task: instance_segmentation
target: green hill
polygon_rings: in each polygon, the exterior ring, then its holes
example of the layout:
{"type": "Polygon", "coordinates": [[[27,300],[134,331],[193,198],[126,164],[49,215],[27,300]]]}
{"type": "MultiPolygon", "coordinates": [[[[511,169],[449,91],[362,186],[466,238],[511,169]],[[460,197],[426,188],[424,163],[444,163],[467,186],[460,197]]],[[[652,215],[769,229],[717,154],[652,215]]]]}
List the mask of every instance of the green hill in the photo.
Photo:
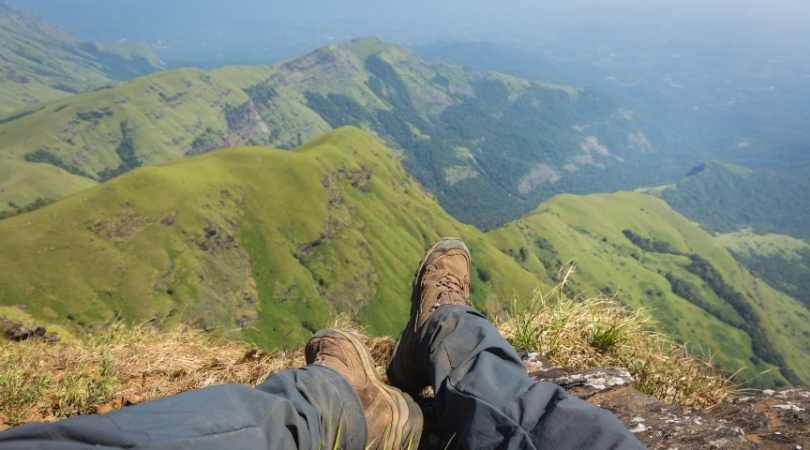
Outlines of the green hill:
{"type": "Polygon", "coordinates": [[[720,235],[719,240],[737,260],[758,277],[764,280],[777,289],[790,295],[810,307],[810,244],[788,236],[775,234],[762,235],[746,230],[744,231],[720,235]]]}
{"type": "Polygon", "coordinates": [[[771,285],[810,306],[810,235],[810,179],[763,170],[755,170],[719,162],[709,162],[698,167],[676,184],[649,191],[668,202],[674,209],[716,233],[721,233],[718,239],[738,261],[755,275],[771,285]]]}
{"type": "MultiPolygon", "coordinates": [[[[225,112],[237,109],[237,105],[249,99],[240,87],[260,81],[267,71],[259,68],[245,70],[234,68],[210,73],[192,69],[161,73],[137,79],[112,88],[75,96],[50,104],[36,112],[0,122],[0,211],[10,209],[10,202],[22,207],[40,198],[53,199],[108,179],[145,164],[155,164],[180,159],[195,152],[195,142],[202,142],[210,127],[226,121],[225,112]]],[[[246,144],[247,140],[234,133],[223,140],[205,144],[219,147],[246,144]]]]}
{"type": "Polygon", "coordinates": [[[716,363],[732,372],[746,367],[738,376],[747,382],[759,385],[807,382],[810,377],[810,311],[792,298],[773,289],[741,267],[717,239],[671,209],[660,199],[639,193],[580,196],[561,196],[544,203],[533,213],[490,234],[500,248],[528,270],[553,278],[562,264],[574,260],[578,269],[571,291],[614,295],[629,306],[647,308],[660,323],[663,331],[689,346],[693,351],[714,355],[716,363]]]}
{"type": "MultiPolygon", "coordinates": [[[[542,200],[560,192],[588,192],[619,189],[660,182],[661,171],[644,170],[661,164],[654,145],[637,126],[632,114],[618,110],[609,99],[587,90],[523,80],[501,74],[472,72],[459,67],[426,62],[407,50],[372,39],[363,39],[322,48],[304,56],[270,67],[235,67],[212,71],[181,70],[144,77],[116,87],[56,102],[28,115],[9,119],[0,126],[0,160],[25,161],[33,168],[43,164],[59,167],[66,182],[64,193],[73,191],[69,181],[78,176],[97,183],[139,166],[171,161],[217,148],[250,144],[292,148],[336,127],[351,125],[369,130],[403,155],[407,170],[455,217],[484,228],[497,225],[531,210],[542,200]]],[[[24,196],[0,182],[0,189],[5,189],[5,208],[10,200],[20,206],[50,192],[33,185],[24,196]]]]}
{"type": "Polygon", "coordinates": [[[657,194],[679,212],[717,232],[735,232],[749,227],[759,234],[773,233],[789,235],[810,241],[810,193],[810,178],[787,175],[766,170],[755,170],[720,162],[708,162],[692,170],[689,175],[673,185],[658,190],[657,194]]]}
{"type": "Polygon", "coordinates": [[[214,152],[169,165],[143,168],[33,212],[0,221],[0,305],[25,305],[32,314],[45,320],[81,326],[103,326],[119,318],[130,322],[187,323],[249,338],[267,347],[294,346],[303,342],[311,332],[331,322],[337,312],[346,312],[378,334],[397,334],[408,318],[411,277],[425,247],[442,235],[460,235],[470,244],[478,268],[473,273],[473,296],[477,305],[495,311],[514,297],[528,298],[537,284],[535,278],[492,245],[484,234],[451,218],[407,176],[395,154],[358,129],[343,128],[295,151],[243,148],[214,152]]]}
{"type": "Polygon", "coordinates": [[[0,49],[0,117],[10,115],[19,110],[34,108],[42,102],[62,98],[80,92],[110,84],[114,80],[125,80],[157,70],[161,64],[153,53],[144,47],[127,44],[104,45],[79,41],[57,27],[41,21],[25,12],[15,10],[0,2],[0,42],[4,43],[0,49]]]}

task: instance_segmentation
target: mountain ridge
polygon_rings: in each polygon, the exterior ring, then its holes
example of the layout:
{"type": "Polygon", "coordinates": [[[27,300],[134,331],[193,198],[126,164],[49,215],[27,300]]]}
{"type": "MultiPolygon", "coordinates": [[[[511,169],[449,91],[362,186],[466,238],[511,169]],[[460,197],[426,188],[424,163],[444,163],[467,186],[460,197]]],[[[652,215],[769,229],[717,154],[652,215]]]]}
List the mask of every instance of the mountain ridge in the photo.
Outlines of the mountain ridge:
{"type": "MultiPolygon", "coordinates": [[[[472,72],[456,66],[429,63],[403,48],[374,39],[362,39],[325,47],[273,66],[231,67],[213,71],[186,69],[144,77],[104,91],[81,95],[0,125],[0,153],[7,158],[60,167],[66,173],[99,182],[143,164],[155,164],[222,147],[255,144],[294,148],[325,132],[346,125],[361,127],[385,140],[387,145],[402,153],[409,172],[434,195],[452,215],[483,228],[492,227],[528,212],[540,201],[556,193],[606,191],[630,187],[657,176],[653,171],[637,169],[652,164],[655,148],[640,129],[635,129],[632,114],[616,110],[608,98],[586,90],[526,80],[491,72],[472,72]]],[[[9,189],[6,195],[18,205],[32,202],[37,198],[13,199],[9,189]]]]}

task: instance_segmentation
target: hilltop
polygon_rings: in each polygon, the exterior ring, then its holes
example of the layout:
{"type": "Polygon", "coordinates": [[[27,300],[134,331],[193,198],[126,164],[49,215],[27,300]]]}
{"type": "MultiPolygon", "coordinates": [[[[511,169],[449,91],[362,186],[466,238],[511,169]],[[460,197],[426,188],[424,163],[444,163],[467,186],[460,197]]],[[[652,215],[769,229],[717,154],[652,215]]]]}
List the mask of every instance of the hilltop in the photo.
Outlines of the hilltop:
{"type": "Polygon", "coordinates": [[[570,288],[585,295],[610,295],[634,310],[647,309],[656,320],[656,327],[702,356],[713,355],[717,365],[754,386],[776,386],[810,380],[807,309],[791,297],[774,290],[742,268],[713,237],[653,196],[637,193],[555,197],[525,217],[486,234],[453,218],[407,174],[399,154],[357,128],[340,128],[294,151],[252,147],[215,151],[169,164],[142,168],[38,210],[0,221],[0,305],[25,305],[36,318],[90,331],[119,320],[129,323],[152,322],[165,327],[181,323],[216,331],[269,348],[296,346],[340,312],[380,335],[398,334],[407,317],[411,272],[430,243],[442,235],[462,236],[470,245],[475,265],[472,276],[473,302],[493,316],[520,308],[536,288],[558,284],[561,273],[573,259],[579,272],[570,288]]]}
{"type": "Polygon", "coordinates": [[[470,245],[478,266],[473,273],[473,298],[479,307],[497,310],[505,299],[529,295],[536,285],[534,277],[493,246],[480,231],[455,221],[406,174],[396,155],[375,139],[356,129],[342,128],[294,151],[242,148],[214,152],[169,165],[142,168],[104,184],[73,195],[53,205],[0,222],[0,305],[26,304],[35,316],[76,326],[99,326],[120,319],[133,323],[151,320],[161,324],[186,323],[205,329],[218,329],[268,347],[297,346],[338,312],[347,313],[378,334],[396,334],[406,322],[412,270],[426,247],[441,235],[461,235],[470,245]]]}
{"type": "Polygon", "coordinates": [[[10,209],[9,202],[21,207],[40,198],[55,199],[53,186],[63,186],[63,195],[79,189],[78,184],[102,182],[143,165],[158,164],[219,148],[243,145],[270,145],[277,148],[294,148],[334,128],[352,124],[371,132],[402,154],[407,169],[454,217],[483,228],[499,225],[533,209],[540,201],[560,192],[584,193],[620,189],[660,182],[663,172],[648,170],[662,157],[629,112],[622,111],[598,93],[572,87],[529,81],[497,73],[470,71],[460,67],[428,62],[400,47],[369,38],[327,46],[304,56],[272,66],[232,67],[211,71],[185,69],[147,76],[112,88],[53,103],[41,110],[0,124],[0,165],[15,163],[18,171],[42,172],[46,166],[54,173],[27,177],[27,182],[14,185],[0,177],[0,209],[10,209]]]}
{"type": "Polygon", "coordinates": [[[56,26],[42,21],[27,13],[13,9],[4,3],[0,3],[0,42],[4,43],[0,51],[0,118],[32,109],[44,102],[66,97],[78,93],[159,70],[162,64],[150,50],[138,45],[125,43],[101,44],[80,41],[56,26]]]}

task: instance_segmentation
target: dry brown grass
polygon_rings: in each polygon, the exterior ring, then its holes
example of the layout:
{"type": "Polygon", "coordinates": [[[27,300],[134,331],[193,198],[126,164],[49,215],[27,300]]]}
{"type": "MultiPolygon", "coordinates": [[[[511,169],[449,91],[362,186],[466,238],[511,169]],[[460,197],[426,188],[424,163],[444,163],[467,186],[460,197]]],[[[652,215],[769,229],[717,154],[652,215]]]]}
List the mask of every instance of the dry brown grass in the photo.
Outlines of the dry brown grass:
{"type": "MultiPolygon", "coordinates": [[[[228,342],[194,329],[181,328],[171,331],[161,331],[152,327],[126,327],[118,324],[102,334],[80,340],[70,339],[55,344],[36,339],[19,343],[0,341],[0,425],[10,426],[32,421],[48,421],[80,414],[104,413],[117,408],[212,385],[227,383],[254,385],[262,381],[270,374],[292,367],[304,366],[303,351],[279,352],[265,352],[243,343],[228,342]]],[[[373,337],[366,342],[382,368],[391,351],[393,340],[373,337]]]]}
{"type": "Polygon", "coordinates": [[[564,281],[550,292],[537,292],[530,306],[513,310],[498,322],[499,330],[517,348],[537,352],[556,366],[585,369],[613,366],[627,368],[634,377],[636,388],[663,401],[686,406],[713,407],[734,391],[735,387],[728,377],[715,370],[711,363],[689,354],[687,350],[666,337],[654,331],[654,321],[643,311],[630,311],[613,299],[603,297],[575,300],[565,294],[564,284],[574,271],[572,266],[563,277],[564,281]]]}
{"type": "MultiPolygon", "coordinates": [[[[303,351],[266,352],[244,343],[232,342],[189,328],[162,331],[152,327],[128,327],[116,324],[103,333],[79,339],[63,335],[62,342],[56,344],[38,340],[15,343],[0,340],[0,428],[32,421],[47,421],[80,414],[102,413],[125,406],[222,383],[255,385],[271,374],[285,369],[304,366],[303,351]]],[[[497,323],[500,330],[516,347],[538,352],[555,365],[580,369],[614,366],[630,369],[639,390],[668,402],[689,406],[708,407],[716,404],[735,389],[729,380],[712,369],[710,364],[692,356],[684,349],[652,331],[652,323],[644,312],[630,312],[613,300],[604,298],[573,300],[562,293],[564,284],[549,293],[537,293],[530,307],[512,311],[497,323]]],[[[366,344],[377,362],[380,375],[392,353],[394,341],[389,338],[368,338],[366,344]]],[[[333,326],[360,331],[344,317],[339,317],[333,326]]]]}

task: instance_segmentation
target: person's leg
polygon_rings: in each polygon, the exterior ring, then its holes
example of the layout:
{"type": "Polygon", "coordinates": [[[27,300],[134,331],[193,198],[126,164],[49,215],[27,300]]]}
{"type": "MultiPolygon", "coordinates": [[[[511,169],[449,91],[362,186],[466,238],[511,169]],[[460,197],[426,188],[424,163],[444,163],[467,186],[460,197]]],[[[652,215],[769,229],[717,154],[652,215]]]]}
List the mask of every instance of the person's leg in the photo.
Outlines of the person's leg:
{"type": "Polygon", "coordinates": [[[546,383],[537,383],[530,379],[518,355],[485,317],[473,309],[465,306],[443,306],[434,312],[420,333],[419,339],[425,349],[430,384],[436,393],[436,404],[440,427],[452,435],[459,448],[478,449],[508,448],[513,449],[644,449],[643,445],[610,413],[569,395],[557,385],[546,383]]]}
{"type": "Polygon", "coordinates": [[[25,425],[0,434],[0,450],[115,449],[131,448],[144,449],[193,449],[197,450],[248,449],[286,450],[365,449],[366,425],[361,403],[351,386],[339,373],[328,367],[313,365],[305,368],[285,371],[272,376],[254,389],[238,385],[216,386],[127,408],[101,416],[78,417],[55,423],[25,425]]]}
{"type": "Polygon", "coordinates": [[[532,382],[517,354],[486,318],[471,307],[469,300],[469,251],[460,240],[442,240],[429,250],[419,269],[415,280],[411,320],[404,331],[388,370],[389,380],[408,392],[417,393],[427,385],[432,386],[436,395],[435,403],[439,426],[455,448],[472,449],[640,449],[644,448],[612,414],[571,396],[556,385],[532,382]]]}

